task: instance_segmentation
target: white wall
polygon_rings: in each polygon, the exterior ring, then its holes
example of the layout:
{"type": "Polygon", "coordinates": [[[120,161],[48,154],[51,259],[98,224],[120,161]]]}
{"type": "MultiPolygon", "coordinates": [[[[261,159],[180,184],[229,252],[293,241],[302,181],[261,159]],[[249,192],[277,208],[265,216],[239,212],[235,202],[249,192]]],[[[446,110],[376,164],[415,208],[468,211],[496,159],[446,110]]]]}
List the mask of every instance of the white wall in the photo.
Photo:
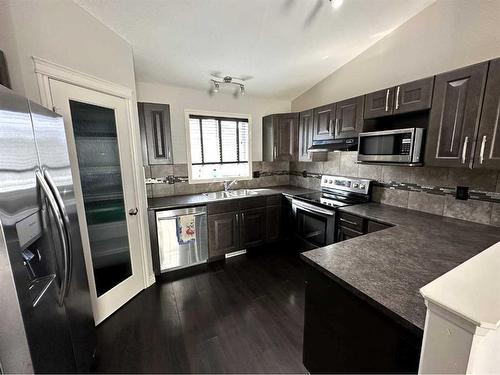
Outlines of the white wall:
{"type": "Polygon", "coordinates": [[[292,110],[297,111],[314,107],[402,83],[500,56],[500,0],[438,0],[394,31],[297,98],[292,101],[292,110]]]}
{"type": "Polygon", "coordinates": [[[31,57],[36,56],[130,88],[135,89],[134,70],[132,48],[128,43],[93,17],[71,0],[51,0],[47,1],[29,0],[0,0],[0,47],[5,53],[14,90],[39,102],[39,93],[31,57]]]}
{"type": "Polygon", "coordinates": [[[247,95],[236,99],[232,95],[220,92],[214,96],[209,95],[207,82],[207,91],[203,91],[151,83],[137,82],[137,100],[141,102],[164,103],[170,104],[174,162],[178,164],[187,162],[185,119],[185,110],[189,109],[220,112],[248,114],[252,115],[252,158],[256,161],[262,160],[262,116],[273,113],[290,112],[290,101],[254,98],[247,95]]]}

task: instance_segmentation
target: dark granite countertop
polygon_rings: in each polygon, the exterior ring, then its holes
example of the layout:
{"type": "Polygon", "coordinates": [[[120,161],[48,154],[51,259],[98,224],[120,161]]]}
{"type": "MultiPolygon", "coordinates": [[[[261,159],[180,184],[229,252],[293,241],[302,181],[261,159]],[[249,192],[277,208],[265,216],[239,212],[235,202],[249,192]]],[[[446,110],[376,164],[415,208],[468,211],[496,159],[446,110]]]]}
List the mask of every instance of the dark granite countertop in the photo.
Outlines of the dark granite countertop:
{"type": "Polygon", "coordinates": [[[369,203],[344,207],[339,210],[395,226],[383,230],[303,253],[302,258],[308,263],[368,301],[410,328],[420,332],[424,329],[426,309],[424,301],[418,290],[422,287],[500,240],[500,228],[376,203],[369,203]]]}
{"type": "Polygon", "coordinates": [[[156,198],[148,198],[148,209],[151,210],[166,209],[201,205],[205,205],[208,203],[212,203],[220,200],[241,199],[245,199],[251,197],[266,195],[283,194],[291,196],[307,193],[314,192],[316,191],[314,190],[288,185],[281,186],[275,186],[267,188],[250,189],[259,193],[256,195],[251,195],[244,197],[227,198],[216,200],[218,199],[210,199],[201,193],[197,194],[171,196],[156,198]]]}

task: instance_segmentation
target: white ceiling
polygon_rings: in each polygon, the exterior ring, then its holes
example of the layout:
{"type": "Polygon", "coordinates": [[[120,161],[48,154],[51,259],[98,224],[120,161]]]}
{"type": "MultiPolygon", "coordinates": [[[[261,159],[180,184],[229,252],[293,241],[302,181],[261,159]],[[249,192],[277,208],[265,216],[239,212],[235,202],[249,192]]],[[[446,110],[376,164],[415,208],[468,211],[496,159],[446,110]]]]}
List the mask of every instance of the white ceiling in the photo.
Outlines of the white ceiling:
{"type": "Polygon", "coordinates": [[[340,8],[333,10],[328,0],[74,0],[82,7],[129,42],[133,47],[137,80],[200,89],[209,89],[210,74],[229,75],[246,78],[247,95],[278,98],[288,100],[295,98],[433,2],[435,0],[345,0],[340,8]]]}

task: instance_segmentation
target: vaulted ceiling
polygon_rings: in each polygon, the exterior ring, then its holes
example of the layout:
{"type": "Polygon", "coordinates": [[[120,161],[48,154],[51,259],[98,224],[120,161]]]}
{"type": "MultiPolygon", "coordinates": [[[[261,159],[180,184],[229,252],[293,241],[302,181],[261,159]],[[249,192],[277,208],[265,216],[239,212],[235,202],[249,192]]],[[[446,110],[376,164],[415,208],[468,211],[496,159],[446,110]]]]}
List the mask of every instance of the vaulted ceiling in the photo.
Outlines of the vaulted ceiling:
{"type": "Polygon", "coordinates": [[[137,80],[198,89],[209,89],[211,75],[221,76],[230,75],[245,79],[248,95],[290,100],[296,97],[353,58],[433,2],[435,0],[344,0],[342,5],[335,10],[327,0],[74,0],[82,7],[129,42],[133,47],[137,80]]]}

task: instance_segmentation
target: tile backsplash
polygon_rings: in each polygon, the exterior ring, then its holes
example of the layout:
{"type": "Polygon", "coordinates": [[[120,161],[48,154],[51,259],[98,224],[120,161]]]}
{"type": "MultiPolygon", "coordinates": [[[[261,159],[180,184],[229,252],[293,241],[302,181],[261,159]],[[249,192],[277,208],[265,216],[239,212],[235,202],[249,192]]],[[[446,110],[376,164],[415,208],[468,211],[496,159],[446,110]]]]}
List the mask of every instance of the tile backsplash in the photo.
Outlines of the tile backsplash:
{"type": "MultiPolygon", "coordinates": [[[[492,170],[473,170],[457,168],[388,166],[372,165],[361,165],[356,163],[357,151],[352,152],[332,152],[328,154],[328,160],[324,162],[253,162],[253,172],[259,171],[260,177],[238,182],[234,188],[256,188],[283,185],[292,185],[319,190],[321,174],[339,175],[371,179],[375,181],[372,200],[386,204],[487,224],[500,226],[500,173],[492,170]],[[466,201],[454,199],[456,186],[468,186],[470,198],[466,201]]],[[[146,178],[161,178],[166,182],[159,184],[147,184],[148,198],[223,190],[223,183],[195,184],[188,184],[187,164],[176,164],[145,167],[146,178]]]]}
{"type": "Polygon", "coordinates": [[[376,181],[374,186],[372,200],[386,204],[487,224],[500,226],[500,175],[498,171],[488,170],[475,170],[456,168],[426,167],[414,167],[367,165],[356,164],[357,152],[334,152],[328,154],[328,161],[307,163],[303,162],[290,162],[290,184],[315,189],[320,189],[320,175],[325,174],[335,174],[353,177],[368,178],[376,181]],[[455,199],[455,186],[468,186],[470,198],[466,201],[455,199]]]}
{"type": "MultiPolygon", "coordinates": [[[[174,195],[193,194],[202,192],[219,191],[223,189],[223,182],[212,183],[188,184],[188,171],[187,164],[175,164],[173,165],[162,165],[145,167],[145,177],[150,178],[163,179],[165,183],[151,184],[146,184],[148,198],[174,195]]],[[[260,177],[247,180],[239,181],[232,187],[236,189],[268,187],[289,184],[289,162],[253,162],[252,165],[253,172],[259,172],[260,177]]]]}

